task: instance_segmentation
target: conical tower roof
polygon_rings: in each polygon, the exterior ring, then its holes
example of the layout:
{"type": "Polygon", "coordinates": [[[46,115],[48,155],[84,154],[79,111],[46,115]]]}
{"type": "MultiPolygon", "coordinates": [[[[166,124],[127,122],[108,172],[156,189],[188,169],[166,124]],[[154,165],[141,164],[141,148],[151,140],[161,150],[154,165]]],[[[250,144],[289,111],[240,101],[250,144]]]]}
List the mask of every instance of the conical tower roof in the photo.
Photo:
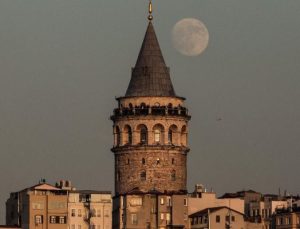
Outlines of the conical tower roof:
{"type": "Polygon", "coordinates": [[[166,65],[157,39],[153,25],[150,20],[147,29],[139,54],[136,64],[132,71],[131,79],[125,97],[150,96],[159,96],[174,97],[176,96],[170,77],[169,69],[166,65]]]}

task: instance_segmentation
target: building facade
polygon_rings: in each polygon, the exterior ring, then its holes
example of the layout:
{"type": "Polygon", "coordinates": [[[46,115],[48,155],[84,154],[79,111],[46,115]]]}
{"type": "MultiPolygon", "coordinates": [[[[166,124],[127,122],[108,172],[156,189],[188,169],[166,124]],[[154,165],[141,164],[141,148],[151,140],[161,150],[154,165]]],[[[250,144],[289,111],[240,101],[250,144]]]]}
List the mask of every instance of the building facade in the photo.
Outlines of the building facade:
{"type": "Polygon", "coordinates": [[[112,203],[111,192],[99,191],[82,190],[80,191],[73,191],[69,192],[68,197],[68,221],[69,229],[112,229],[112,203]]]}
{"type": "Polygon", "coordinates": [[[216,197],[216,193],[212,191],[207,191],[205,187],[203,185],[197,184],[193,193],[190,194],[188,198],[188,207],[189,215],[193,214],[194,213],[208,208],[223,207],[227,207],[231,209],[244,214],[245,210],[245,203],[244,199],[236,198],[218,198],[216,197]]]}
{"type": "Polygon", "coordinates": [[[300,209],[299,207],[295,207],[291,208],[292,207],[289,208],[277,209],[274,215],[273,216],[272,227],[270,228],[275,229],[300,229],[300,209]]]}
{"type": "Polygon", "coordinates": [[[186,196],[187,169],[186,167],[188,148],[187,140],[189,115],[184,103],[185,99],[176,95],[171,81],[169,69],[166,65],[152,23],[152,6],[150,2],[149,11],[149,22],[140,52],[135,66],[132,70],[132,75],[128,88],[124,97],[117,98],[118,106],[111,117],[113,122],[114,144],[112,150],[115,157],[115,175],[114,222],[113,228],[165,228],[177,225],[183,229],[187,223],[187,214],[184,219],[184,200],[186,196]],[[167,210],[159,204],[162,198],[171,199],[172,205],[167,210]],[[170,213],[170,219],[160,227],[160,218],[166,219],[170,213]],[[178,206],[182,215],[178,216],[174,208],[178,206]],[[174,203],[181,198],[180,204],[174,203]]]}
{"type": "Polygon", "coordinates": [[[10,197],[6,203],[6,225],[16,225],[20,226],[24,229],[68,229],[67,220],[68,215],[67,200],[67,191],[61,189],[51,185],[44,183],[39,184],[15,193],[11,193],[10,197]]]}
{"type": "Polygon", "coordinates": [[[81,191],[83,190],[77,191],[71,185],[71,181],[61,181],[54,186],[42,182],[36,185],[18,192],[11,193],[10,197],[6,203],[6,225],[19,226],[25,229],[108,229],[112,229],[112,203],[111,192],[103,191],[81,191]]]}

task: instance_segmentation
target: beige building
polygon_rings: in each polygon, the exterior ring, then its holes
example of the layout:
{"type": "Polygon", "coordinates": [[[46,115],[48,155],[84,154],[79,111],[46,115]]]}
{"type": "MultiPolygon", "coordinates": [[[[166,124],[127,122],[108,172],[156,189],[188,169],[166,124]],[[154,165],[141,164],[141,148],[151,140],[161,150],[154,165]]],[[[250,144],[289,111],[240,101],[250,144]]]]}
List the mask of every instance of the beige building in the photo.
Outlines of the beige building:
{"type": "Polygon", "coordinates": [[[221,199],[216,197],[216,193],[207,191],[205,187],[202,185],[197,184],[194,191],[188,198],[188,207],[189,215],[207,208],[223,207],[227,207],[234,210],[239,212],[244,213],[245,209],[245,203],[243,199],[237,198],[221,198],[221,199]]]}
{"type": "Polygon", "coordinates": [[[185,99],[176,94],[171,81],[169,68],[166,66],[152,22],[152,6],[150,1],[149,10],[149,21],[145,36],[135,66],[132,70],[131,80],[124,96],[117,98],[118,104],[111,117],[113,124],[114,142],[112,150],[115,157],[115,192],[113,212],[113,228],[118,229],[134,228],[139,229],[147,229],[186,228],[188,224],[187,203],[187,190],[186,186],[187,180],[187,155],[189,151],[187,138],[188,132],[188,124],[190,117],[184,103],[185,99]]]}
{"type": "Polygon", "coordinates": [[[68,229],[67,220],[68,215],[67,200],[67,192],[61,189],[45,183],[41,183],[39,184],[15,193],[11,193],[10,197],[6,203],[6,220],[7,225],[20,225],[24,229],[68,229]]]}
{"type": "Polygon", "coordinates": [[[7,225],[16,225],[20,226],[24,229],[107,229],[111,229],[112,225],[112,203],[111,192],[91,191],[76,191],[71,185],[71,181],[61,181],[54,186],[42,182],[37,185],[25,189],[19,192],[12,193],[6,203],[6,221],[7,225]]]}
{"type": "Polygon", "coordinates": [[[234,210],[227,207],[216,207],[212,208],[207,208],[197,212],[189,216],[191,223],[191,229],[208,229],[206,228],[215,229],[227,229],[231,228],[238,229],[245,229],[244,214],[240,212],[234,210]]]}
{"type": "Polygon", "coordinates": [[[252,223],[246,220],[246,218],[244,214],[227,207],[223,206],[224,207],[220,207],[208,208],[204,209],[189,216],[190,220],[191,229],[262,229],[262,226],[260,224],[252,223]]]}
{"type": "Polygon", "coordinates": [[[220,197],[220,199],[240,199],[244,200],[244,211],[243,211],[246,216],[249,217],[251,213],[250,204],[250,203],[254,202],[258,202],[261,201],[262,197],[262,194],[258,192],[252,190],[249,190],[245,191],[239,191],[235,193],[227,193],[220,197]]]}
{"type": "Polygon", "coordinates": [[[112,229],[112,203],[111,192],[92,191],[88,190],[89,191],[70,191],[68,195],[68,221],[69,229],[112,229]]]}
{"type": "Polygon", "coordinates": [[[188,210],[187,195],[167,194],[155,192],[149,192],[148,194],[135,192],[114,199],[114,214],[113,224],[113,228],[130,228],[134,229],[149,228],[163,229],[172,228],[188,228],[188,210]]]}
{"type": "Polygon", "coordinates": [[[259,201],[253,201],[249,203],[250,211],[250,220],[253,222],[261,223],[263,227],[263,229],[271,229],[272,227],[272,218],[275,213],[277,209],[283,209],[287,208],[288,204],[289,203],[285,200],[279,200],[278,196],[274,195],[266,195],[259,201]]]}
{"type": "Polygon", "coordinates": [[[294,207],[296,208],[290,208],[280,209],[276,210],[276,214],[273,217],[273,229],[299,229],[300,227],[300,208],[298,207],[294,207]]]}

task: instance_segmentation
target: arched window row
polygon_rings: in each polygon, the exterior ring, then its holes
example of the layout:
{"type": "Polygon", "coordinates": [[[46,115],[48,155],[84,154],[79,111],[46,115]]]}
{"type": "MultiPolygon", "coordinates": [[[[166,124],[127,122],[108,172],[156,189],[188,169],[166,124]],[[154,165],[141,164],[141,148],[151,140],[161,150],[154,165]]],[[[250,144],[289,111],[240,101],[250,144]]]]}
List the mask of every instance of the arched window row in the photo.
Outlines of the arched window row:
{"type": "Polygon", "coordinates": [[[144,124],[138,124],[134,130],[130,125],[125,125],[121,131],[120,126],[115,126],[114,130],[115,140],[115,146],[130,145],[137,145],[135,144],[145,145],[149,144],[154,145],[180,145],[187,146],[187,134],[188,136],[187,128],[185,125],[180,128],[175,124],[171,125],[166,129],[162,124],[156,124],[150,129],[144,124]]]}

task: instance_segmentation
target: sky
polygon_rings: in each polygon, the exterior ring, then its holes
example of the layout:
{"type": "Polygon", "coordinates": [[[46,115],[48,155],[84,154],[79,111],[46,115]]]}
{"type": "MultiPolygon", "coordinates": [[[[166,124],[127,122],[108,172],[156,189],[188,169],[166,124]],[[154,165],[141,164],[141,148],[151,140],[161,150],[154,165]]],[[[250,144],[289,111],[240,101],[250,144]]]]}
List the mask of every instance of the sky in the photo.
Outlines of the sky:
{"type": "MultiPolygon", "coordinates": [[[[171,69],[171,76],[177,95],[184,96],[192,118],[189,128],[189,142],[191,150],[188,156],[188,187],[191,192],[195,183],[200,183],[220,194],[250,189],[266,193],[278,193],[279,188],[293,194],[300,193],[299,173],[300,151],[300,73],[300,0],[167,0],[161,1],[153,0],[154,26],[167,64],[171,69]],[[183,56],[173,48],[171,35],[173,26],[182,18],[195,18],[201,20],[209,30],[210,40],[207,49],[200,56],[192,57],[183,56]]],[[[130,79],[131,68],[135,63],[147,25],[147,0],[112,1],[108,0],[0,0],[0,224],[5,222],[5,201],[11,193],[36,184],[42,178],[53,184],[60,179],[71,180],[74,186],[80,189],[113,190],[113,155],[110,151],[113,142],[112,123],[109,118],[117,104],[114,97],[124,96],[130,79]]]]}

